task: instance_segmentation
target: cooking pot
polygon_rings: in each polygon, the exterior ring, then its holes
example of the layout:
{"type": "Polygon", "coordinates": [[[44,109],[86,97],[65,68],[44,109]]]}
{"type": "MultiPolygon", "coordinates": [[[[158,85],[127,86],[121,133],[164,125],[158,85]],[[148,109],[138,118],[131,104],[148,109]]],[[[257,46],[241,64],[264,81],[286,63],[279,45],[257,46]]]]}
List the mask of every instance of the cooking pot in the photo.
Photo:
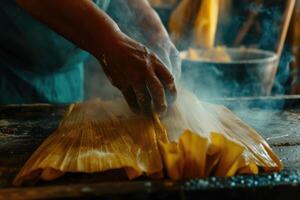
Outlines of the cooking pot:
{"type": "MultiPolygon", "coordinates": [[[[194,91],[198,96],[203,97],[215,98],[216,97],[228,97],[251,96],[265,96],[270,94],[273,83],[273,75],[276,71],[278,58],[276,54],[272,52],[263,50],[246,48],[224,48],[225,53],[230,56],[231,60],[227,62],[217,61],[212,61],[205,59],[201,59],[201,58],[193,60],[188,57],[188,52],[183,50],[180,54],[182,61],[182,71],[181,82],[187,87],[194,91]]],[[[200,52],[206,50],[195,50],[200,52]]]]}

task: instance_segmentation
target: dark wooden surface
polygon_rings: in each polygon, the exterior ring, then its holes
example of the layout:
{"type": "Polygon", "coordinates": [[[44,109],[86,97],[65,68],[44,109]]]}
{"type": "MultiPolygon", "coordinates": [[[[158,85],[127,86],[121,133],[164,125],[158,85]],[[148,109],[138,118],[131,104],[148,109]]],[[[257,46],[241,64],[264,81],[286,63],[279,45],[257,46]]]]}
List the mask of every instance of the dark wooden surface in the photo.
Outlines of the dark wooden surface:
{"type": "Polygon", "coordinates": [[[11,182],[20,168],[32,153],[46,137],[55,130],[67,106],[36,105],[32,106],[0,106],[0,199],[43,199],[47,198],[52,199],[82,199],[94,197],[104,197],[107,199],[122,199],[126,197],[133,199],[162,199],[166,197],[177,199],[191,199],[200,195],[204,197],[213,197],[220,195],[232,198],[239,198],[246,194],[250,198],[254,191],[255,198],[263,198],[273,196],[274,199],[282,199],[283,195],[287,197],[300,194],[299,186],[300,182],[300,110],[294,105],[290,108],[282,110],[273,110],[275,109],[253,107],[249,110],[243,103],[231,100],[229,104],[240,117],[257,129],[270,144],[283,161],[285,165],[285,169],[282,173],[268,174],[262,174],[258,176],[239,176],[226,179],[221,179],[213,177],[205,179],[174,182],[166,180],[158,181],[152,181],[140,179],[135,181],[118,180],[120,174],[111,175],[110,179],[102,179],[103,175],[92,175],[88,176],[81,174],[65,176],[57,181],[29,186],[16,188],[11,186],[11,182]]]}

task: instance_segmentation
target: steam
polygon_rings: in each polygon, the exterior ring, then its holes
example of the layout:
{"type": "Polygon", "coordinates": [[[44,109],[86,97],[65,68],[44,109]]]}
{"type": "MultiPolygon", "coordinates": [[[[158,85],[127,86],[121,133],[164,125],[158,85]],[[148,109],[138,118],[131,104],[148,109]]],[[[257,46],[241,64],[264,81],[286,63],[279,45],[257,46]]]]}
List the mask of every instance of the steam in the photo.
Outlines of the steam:
{"type": "MultiPolygon", "coordinates": [[[[234,8],[230,10],[233,11],[229,16],[230,20],[221,18],[218,29],[217,38],[217,44],[226,45],[227,47],[231,47],[238,32],[247,19],[245,15],[246,11],[253,12],[258,14],[253,26],[247,33],[240,46],[272,51],[275,52],[279,38],[284,9],[284,6],[279,6],[278,4],[265,6],[255,3],[248,3],[242,2],[242,8],[234,8]]],[[[209,72],[200,72],[199,67],[187,67],[183,65],[183,84],[190,89],[199,97],[203,99],[210,99],[228,97],[258,96],[263,95],[263,90],[258,85],[252,84],[258,81],[259,77],[264,75],[262,74],[252,73],[249,77],[244,77],[245,81],[243,81],[243,90],[241,90],[241,83],[237,81],[231,80],[227,81],[228,77],[224,73],[217,65],[209,64],[210,69],[209,72]],[[227,88],[227,91],[222,90],[223,87],[227,88]]],[[[274,88],[271,94],[278,95],[286,94],[287,90],[286,87],[290,71],[289,66],[293,58],[291,52],[286,48],[284,48],[278,69],[278,75],[276,76],[274,88]]],[[[278,102],[278,109],[284,104],[278,102]]],[[[201,68],[205,68],[207,64],[203,64],[201,68]]],[[[186,50],[189,46],[185,46],[186,50]]],[[[223,66],[227,68],[231,66],[223,66]]]]}
{"type": "Polygon", "coordinates": [[[147,29],[147,33],[141,31],[141,30],[138,23],[139,21],[143,20],[144,16],[141,13],[133,11],[129,6],[127,1],[121,0],[113,0],[115,1],[111,1],[110,5],[107,11],[107,12],[114,21],[116,21],[121,30],[132,38],[141,43],[147,46],[147,42],[148,43],[145,39],[145,34],[150,35],[155,33],[154,31],[152,32],[148,30],[147,29]]]}
{"type": "Polygon", "coordinates": [[[280,61],[276,78],[274,84],[273,90],[273,94],[282,94],[280,95],[287,94],[289,91],[290,93],[290,88],[287,86],[291,84],[290,81],[290,76],[291,72],[290,67],[290,63],[294,61],[295,57],[293,55],[290,51],[288,47],[286,47],[283,51],[280,61]]]}
{"type": "MultiPolygon", "coordinates": [[[[147,37],[152,39],[152,35],[156,34],[156,30],[151,30],[141,26],[140,22],[143,22],[143,20],[147,20],[143,14],[136,10],[132,9],[133,5],[128,6],[130,2],[122,0],[112,0],[108,8],[107,12],[112,19],[116,22],[122,31],[133,39],[141,43],[149,48],[157,54],[167,66],[171,65],[164,55],[160,56],[160,50],[157,50],[155,45],[159,45],[163,46],[165,44],[152,44],[152,47],[146,39],[147,37]]],[[[121,93],[116,90],[109,82],[105,76],[98,62],[91,55],[91,60],[88,64],[88,71],[86,77],[86,86],[85,84],[86,91],[90,91],[87,95],[88,99],[99,97],[106,99],[111,99],[117,96],[121,96],[121,93]]]]}
{"type": "MultiPolygon", "coordinates": [[[[112,85],[104,73],[98,61],[92,56],[90,56],[89,62],[86,63],[87,67],[85,78],[86,79],[85,88],[87,92],[86,97],[87,99],[91,99],[99,97],[105,100],[112,100],[117,97],[121,97],[122,95],[119,90],[112,85]]],[[[110,1],[110,5],[108,7],[107,12],[114,21],[116,21],[121,30],[132,38],[142,43],[146,43],[143,39],[143,33],[141,33],[132,19],[138,19],[142,16],[136,13],[132,12],[128,5],[127,1],[121,0],[114,0],[110,1]]]]}
{"type": "MultiPolygon", "coordinates": [[[[280,23],[282,19],[283,7],[276,5],[265,7],[252,2],[248,4],[243,4],[244,7],[239,10],[235,8],[231,9],[232,13],[226,18],[221,18],[217,32],[217,45],[225,45],[231,47],[237,33],[242,25],[247,19],[245,15],[245,11],[257,12],[260,17],[259,21],[261,28],[258,32],[258,36],[254,34],[252,29],[244,40],[241,46],[254,47],[260,49],[275,51],[275,49],[280,31],[280,23]]],[[[258,96],[261,92],[259,87],[253,86],[253,82],[257,81],[258,74],[253,74],[252,77],[245,77],[245,84],[247,85],[242,92],[240,89],[240,83],[237,81],[220,81],[225,74],[216,66],[211,65],[211,72],[200,71],[197,69],[185,69],[183,64],[183,74],[181,82],[183,86],[188,88],[200,98],[206,100],[211,101],[211,99],[227,97],[235,97],[252,96],[254,90],[258,96]],[[224,92],[224,85],[231,90],[225,91],[224,92]]],[[[109,7],[107,12],[118,24],[122,30],[136,40],[146,45],[146,41],[143,40],[144,36],[132,19],[138,20],[142,15],[134,12],[130,9],[126,1],[120,0],[114,0],[109,7]]],[[[289,65],[293,58],[291,53],[286,48],[283,52],[273,90],[273,94],[285,94],[287,91],[285,86],[289,77],[289,65]]],[[[113,91],[111,95],[104,94],[112,98],[120,94],[109,82],[102,74],[101,79],[105,79],[105,84],[98,81],[99,72],[96,73],[91,73],[91,77],[88,75],[88,87],[94,87],[91,97],[99,96],[100,93],[94,88],[99,87],[104,88],[105,92],[113,91]]],[[[185,49],[187,49],[191,38],[186,38],[185,49]]],[[[99,68],[98,71],[103,74],[101,70],[99,66],[95,67],[98,62],[93,62],[93,68],[99,68]]],[[[284,104],[276,103],[279,109],[284,104]]],[[[156,34],[150,32],[149,34],[156,34]]]]}

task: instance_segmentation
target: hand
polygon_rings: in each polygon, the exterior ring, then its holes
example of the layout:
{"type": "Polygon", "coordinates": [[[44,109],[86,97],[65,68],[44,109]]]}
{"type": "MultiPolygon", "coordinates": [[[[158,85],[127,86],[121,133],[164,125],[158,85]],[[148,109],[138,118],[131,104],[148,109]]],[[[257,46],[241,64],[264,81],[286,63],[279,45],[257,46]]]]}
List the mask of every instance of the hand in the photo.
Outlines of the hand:
{"type": "Polygon", "coordinates": [[[177,50],[170,39],[167,31],[162,23],[160,18],[153,8],[152,8],[147,0],[114,0],[116,1],[111,1],[112,11],[114,18],[123,31],[129,36],[139,42],[143,44],[153,51],[164,63],[168,68],[173,75],[175,79],[179,79],[181,72],[180,68],[181,64],[178,51],[177,50]]]}
{"type": "Polygon", "coordinates": [[[112,39],[103,52],[97,57],[101,64],[105,73],[108,77],[113,85],[120,89],[131,109],[135,112],[149,112],[153,109],[157,112],[162,114],[166,112],[168,104],[175,100],[176,96],[176,88],[174,78],[162,61],[146,47],[130,38],[124,34],[119,34],[119,36],[112,39]],[[167,102],[166,94],[170,97],[167,102]]]}
{"type": "Polygon", "coordinates": [[[149,41],[147,46],[159,56],[160,58],[169,69],[177,81],[180,77],[181,73],[181,61],[178,50],[177,50],[175,46],[172,42],[167,34],[163,34],[162,36],[158,36],[158,38],[149,41]]]}

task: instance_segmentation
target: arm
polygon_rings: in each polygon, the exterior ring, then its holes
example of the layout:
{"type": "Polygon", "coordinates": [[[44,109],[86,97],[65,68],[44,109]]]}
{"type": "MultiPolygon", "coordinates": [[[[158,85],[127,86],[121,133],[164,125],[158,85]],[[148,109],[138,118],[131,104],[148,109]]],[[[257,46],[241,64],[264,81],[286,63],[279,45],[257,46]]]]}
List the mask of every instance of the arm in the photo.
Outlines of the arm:
{"type": "Polygon", "coordinates": [[[123,31],[141,42],[146,43],[155,42],[159,41],[159,38],[168,37],[168,34],[163,25],[159,17],[149,4],[147,0],[115,0],[111,2],[112,12],[113,17],[123,31]]]}
{"type": "Polygon", "coordinates": [[[17,0],[17,3],[37,19],[46,24],[56,31],[75,43],[80,47],[90,52],[95,55],[102,53],[105,48],[109,46],[108,41],[114,37],[118,37],[120,31],[116,23],[100,9],[90,0],[62,0],[64,1],[58,0],[17,0]]]}
{"type": "Polygon", "coordinates": [[[134,15],[136,23],[136,28],[137,26],[140,30],[140,31],[144,33],[144,37],[147,38],[148,42],[151,43],[161,42],[161,38],[169,38],[168,34],[161,21],[158,15],[153,8],[152,8],[147,0],[128,0],[127,2],[130,9],[134,15]]]}
{"type": "Polygon", "coordinates": [[[165,94],[167,92],[176,97],[176,89],[173,78],[165,66],[156,55],[148,51],[146,47],[128,37],[128,36],[121,32],[116,23],[90,0],[42,0],[17,0],[18,4],[30,13],[34,17],[43,22],[82,48],[93,54],[99,61],[102,65],[103,69],[113,85],[120,89],[127,101],[130,107],[134,110],[139,110],[148,111],[153,106],[159,112],[165,112],[167,105],[165,94]]]}
{"type": "Polygon", "coordinates": [[[169,68],[172,72],[175,77],[179,78],[180,74],[180,64],[181,64],[178,51],[170,39],[170,38],[159,17],[155,11],[150,5],[147,0],[115,0],[111,2],[112,6],[112,14],[114,18],[122,30],[131,37],[142,43],[148,47],[158,55],[162,60],[169,68]]]}

